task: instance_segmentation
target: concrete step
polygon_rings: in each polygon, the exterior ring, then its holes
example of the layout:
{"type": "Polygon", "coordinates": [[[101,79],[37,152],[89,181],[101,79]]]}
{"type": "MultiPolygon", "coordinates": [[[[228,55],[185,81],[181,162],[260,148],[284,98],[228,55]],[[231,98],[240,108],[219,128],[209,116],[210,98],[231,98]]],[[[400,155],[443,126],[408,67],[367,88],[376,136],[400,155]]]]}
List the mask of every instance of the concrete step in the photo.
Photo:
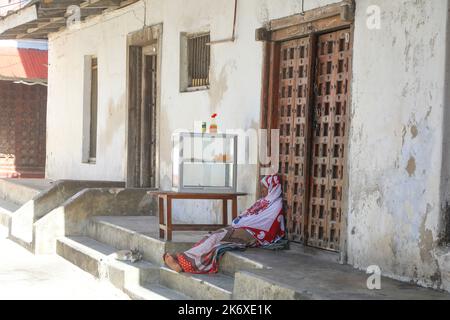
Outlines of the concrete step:
{"type": "Polygon", "coordinates": [[[20,206],[32,199],[41,192],[45,190],[50,187],[52,182],[50,180],[38,179],[0,179],[0,198],[2,199],[20,206]]]}
{"type": "Polygon", "coordinates": [[[233,291],[234,282],[234,278],[223,274],[205,275],[194,275],[182,273],[177,273],[165,267],[161,267],[160,281],[162,285],[191,297],[196,300],[231,300],[233,291]]]}
{"type": "Polygon", "coordinates": [[[143,253],[144,259],[156,265],[163,266],[164,262],[162,258],[165,252],[182,252],[191,248],[194,242],[166,242],[160,239],[150,229],[153,227],[149,225],[147,231],[147,220],[156,220],[156,217],[124,217],[120,218],[103,216],[104,217],[94,217],[90,219],[86,229],[87,236],[98,241],[109,245],[119,250],[128,249],[138,249],[143,253]],[[138,227],[142,228],[138,231],[134,230],[129,225],[138,223],[145,221],[138,227]],[[121,221],[120,226],[117,221],[121,221]]]}
{"type": "Polygon", "coordinates": [[[128,296],[134,300],[192,300],[192,299],[182,294],[158,284],[146,284],[148,285],[136,286],[131,286],[127,287],[124,291],[128,296]]]}
{"type": "Polygon", "coordinates": [[[4,239],[8,237],[8,229],[5,227],[1,225],[0,226],[0,240],[4,239]]]}
{"type": "Polygon", "coordinates": [[[87,237],[66,237],[57,240],[57,254],[63,257],[87,272],[98,278],[105,278],[109,280],[119,287],[125,285],[127,280],[134,281],[129,284],[157,283],[159,276],[159,268],[150,263],[143,261],[134,264],[118,261],[109,256],[118,251],[114,248],[87,237]]]}
{"type": "Polygon", "coordinates": [[[23,243],[32,243],[33,239],[34,207],[35,205],[33,201],[29,201],[22,206],[17,210],[16,210],[12,216],[11,223],[11,227],[10,232],[14,239],[18,239],[17,243],[20,245],[23,243]]]}
{"type": "Polygon", "coordinates": [[[8,239],[12,241],[24,248],[32,253],[34,253],[34,246],[32,241],[30,240],[26,240],[11,234],[10,232],[8,239]]]}
{"type": "Polygon", "coordinates": [[[12,213],[19,209],[20,207],[21,206],[13,202],[3,199],[0,198],[0,211],[4,211],[12,213]]]}
{"type": "Polygon", "coordinates": [[[254,260],[246,257],[240,254],[240,252],[226,252],[221,259],[219,266],[219,271],[224,274],[231,276],[235,276],[236,272],[242,271],[246,271],[259,270],[266,268],[264,264],[254,260]]]}
{"type": "MultiPolygon", "coordinates": [[[[118,249],[125,249],[136,248],[143,252],[145,259],[157,265],[164,266],[162,257],[165,252],[182,252],[191,248],[196,241],[200,240],[205,233],[199,233],[194,239],[182,233],[174,233],[174,241],[170,242],[166,242],[160,239],[157,229],[158,217],[134,217],[130,216],[121,218],[104,216],[91,218],[87,227],[87,236],[118,249]]],[[[221,260],[220,267],[220,272],[232,276],[238,271],[263,269],[264,265],[260,263],[234,252],[227,252],[221,260]]]]}
{"type": "Polygon", "coordinates": [[[12,234],[13,217],[16,212],[20,212],[21,206],[8,200],[0,199],[0,225],[6,228],[8,233],[9,239],[13,241],[26,249],[31,252],[33,251],[32,236],[31,232],[32,228],[22,237],[17,234],[12,234]]]}
{"type": "Polygon", "coordinates": [[[100,279],[110,281],[113,285],[127,293],[131,298],[141,300],[186,300],[190,298],[173,290],[164,287],[159,284],[160,271],[159,267],[145,261],[142,261],[134,264],[118,261],[108,256],[118,251],[114,248],[87,237],[66,237],[57,240],[57,253],[64,258],[87,272],[100,279]]]}
{"type": "Polygon", "coordinates": [[[0,198],[0,225],[6,227],[6,228],[10,228],[11,221],[13,213],[19,209],[20,205],[17,204],[7,200],[0,198]]]}

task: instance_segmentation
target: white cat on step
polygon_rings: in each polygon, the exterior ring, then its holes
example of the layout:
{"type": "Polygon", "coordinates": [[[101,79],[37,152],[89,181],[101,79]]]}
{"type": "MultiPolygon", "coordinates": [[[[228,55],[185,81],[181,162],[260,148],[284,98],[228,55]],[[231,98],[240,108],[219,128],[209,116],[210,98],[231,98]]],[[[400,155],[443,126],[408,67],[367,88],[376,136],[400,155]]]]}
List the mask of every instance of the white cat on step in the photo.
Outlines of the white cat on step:
{"type": "Polygon", "coordinates": [[[140,261],[144,258],[140,251],[136,249],[131,249],[133,250],[121,250],[116,252],[112,254],[107,257],[109,259],[114,259],[119,261],[135,263],[140,261]]]}

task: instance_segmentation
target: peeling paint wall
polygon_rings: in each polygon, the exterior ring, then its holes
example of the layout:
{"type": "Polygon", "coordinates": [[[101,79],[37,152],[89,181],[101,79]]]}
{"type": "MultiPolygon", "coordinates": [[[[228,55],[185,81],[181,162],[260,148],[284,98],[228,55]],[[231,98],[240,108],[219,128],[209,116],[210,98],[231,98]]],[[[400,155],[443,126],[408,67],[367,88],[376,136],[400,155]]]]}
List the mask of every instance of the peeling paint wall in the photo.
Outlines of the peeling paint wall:
{"type": "Polygon", "coordinates": [[[378,264],[386,275],[405,280],[414,280],[420,284],[450,290],[448,283],[443,285],[442,272],[450,269],[449,263],[442,263],[444,253],[439,246],[441,227],[441,170],[445,99],[444,79],[446,58],[447,0],[428,1],[424,0],[404,1],[372,0],[361,0],[357,2],[354,51],[354,66],[349,163],[348,262],[360,268],[378,264]],[[366,10],[369,5],[378,5],[381,9],[381,30],[369,30],[366,25],[366,10]]]}

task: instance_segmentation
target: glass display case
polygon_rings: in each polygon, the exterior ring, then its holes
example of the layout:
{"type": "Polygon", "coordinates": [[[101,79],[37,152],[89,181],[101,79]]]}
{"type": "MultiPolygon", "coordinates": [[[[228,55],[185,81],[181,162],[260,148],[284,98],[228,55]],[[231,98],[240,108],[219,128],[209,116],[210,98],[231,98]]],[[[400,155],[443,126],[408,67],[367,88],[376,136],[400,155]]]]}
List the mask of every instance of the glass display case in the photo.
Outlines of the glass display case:
{"type": "Polygon", "coordinates": [[[237,176],[237,135],[196,133],[179,133],[173,136],[173,190],[179,192],[208,193],[235,193],[237,188],[236,184],[237,176]]]}

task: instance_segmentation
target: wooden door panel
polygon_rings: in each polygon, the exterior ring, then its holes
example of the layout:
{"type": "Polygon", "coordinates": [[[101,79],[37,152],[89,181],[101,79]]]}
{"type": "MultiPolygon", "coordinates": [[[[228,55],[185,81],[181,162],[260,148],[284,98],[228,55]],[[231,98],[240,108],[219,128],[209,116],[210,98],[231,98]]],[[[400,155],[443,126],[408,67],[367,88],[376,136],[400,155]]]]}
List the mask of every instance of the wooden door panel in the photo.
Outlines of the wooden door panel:
{"type": "Polygon", "coordinates": [[[280,139],[280,173],[284,189],[284,197],[288,229],[288,233],[291,240],[304,242],[306,238],[304,233],[306,220],[305,214],[306,204],[307,158],[307,120],[309,116],[309,97],[310,87],[308,79],[310,71],[311,56],[310,37],[282,43],[280,49],[279,100],[278,98],[280,139]]]}
{"type": "Polygon", "coordinates": [[[343,30],[322,35],[318,39],[315,76],[313,133],[312,142],[312,179],[313,183],[310,203],[308,228],[309,232],[308,245],[334,251],[339,251],[342,210],[342,199],[344,172],[344,156],[346,145],[346,127],[347,111],[351,57],[351,45],[350,30],[343,30]]]}

